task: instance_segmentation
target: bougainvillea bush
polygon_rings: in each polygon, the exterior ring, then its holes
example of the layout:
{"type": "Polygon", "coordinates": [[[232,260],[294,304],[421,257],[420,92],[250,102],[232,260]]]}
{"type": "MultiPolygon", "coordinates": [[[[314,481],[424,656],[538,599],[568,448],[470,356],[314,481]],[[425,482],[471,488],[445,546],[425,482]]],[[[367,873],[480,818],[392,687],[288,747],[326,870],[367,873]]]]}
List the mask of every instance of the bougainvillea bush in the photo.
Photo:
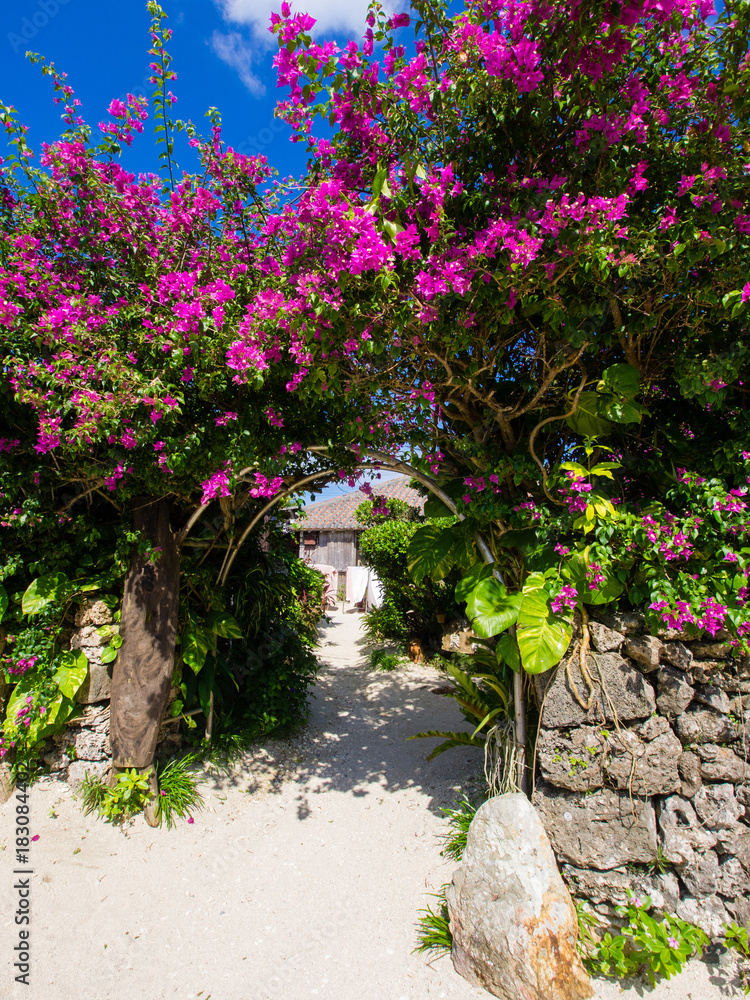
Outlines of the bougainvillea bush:
{"type": "MultiPolygon", "coordinates": [[[[648,607],[653,627],[671,625],[713,635],[725,628],[741,646],[747,631],[748,318],[750,233],[748,100],[750,16],[745,6],[685,2],[543,3],[474,3],[452,15],[444,5],[415,3],[416,21],[404,13],[388,19],[373,7],[364,43],[340,49],[310,36],[311,20],[284,7],[273,27],[279,37],[278,74],[290,97],[280,107],[310,151],[310,183],[301,205],[283,211],[298,240],[285,265],[290,301],[302,314],[314,285],[315,316],[302,315],[297,326],[317,364],[348,384],[386,393],[415,466],[437,477],[471,527],[483,529],[504,581],[477,564],[461,591],[482,635],[518,628],[508,656],[534,672],[555,664],[568,646],[573,608],[620,598],[648,607]]],[[[468,570],[477,559],[461,537],[424,530],[412,542],[412,571],[440,578],[455,561],[468,570]]]]}
{"type": "Polygon", "coordinates": [[[209,138],[201,139],[191,125],[172,121],[172,79],[163,10],[151,3],[153,96],[111,101],[105,121],[90,127],[64,74],[34,55],[62,114],[64,131],[57,140],[32,148],[18,112],[8,103],[0,107],[9,153],[0,162],[0,598],[5,678],[12,690],[22,676],[23,707],[11,698],[6,728],[9,745],[25,734],[33,744],[73,710],[72,698],[86,671],[79,662],[72,677],[59,671],[76,609],[86,595],[120,599],[131,556],[137,550],[158,560],[159,541],[140,532],[131,512],[145,504],[164,507],[181,548],[182,598],[179,627],[192,642],[206,614],[227,614],[231,594],[216,582],[229,552],[258,508],[300,476],[326,467],[329,461],[305,453],[301,444],[330,440],[330,427],[340,427],[346,400],[295,397],[303,346],[292,347],[282,321],[277,338],[253,352],[241,339],[258,318],[278,312],[278,294],[267,282],[283,246],[269,223],[280,201],[264,158],[241,156],[223,143],[218,115],[211,113],[209,138]],[[120,150],[138,139],[144,127],[155,128],[160,152],[152,173],[136,176],[121,167],[120,150]],[[176,135],[195,172],[182,173],[175,161],[176,135]],[[237,359],[253,356],[256,372],[248,379],[237,359]]]}

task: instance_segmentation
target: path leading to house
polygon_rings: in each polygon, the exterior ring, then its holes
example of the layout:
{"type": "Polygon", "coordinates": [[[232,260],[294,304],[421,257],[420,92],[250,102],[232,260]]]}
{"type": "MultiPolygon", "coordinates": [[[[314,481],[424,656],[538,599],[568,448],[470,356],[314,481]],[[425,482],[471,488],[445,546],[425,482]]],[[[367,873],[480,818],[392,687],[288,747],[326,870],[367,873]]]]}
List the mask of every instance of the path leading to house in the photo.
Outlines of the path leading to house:
{"type": "MultiPolygon", "coordinates": [[[[416,912],[451,874],[455,865],[440,858],[441,811],[477,776],[477,753],[457,749],[426,763],[431,741],[406,741],[407,736],[426,728],[463,728],[454,702],[432,692],[442,678],[428,666],[412,666],[391,674],[373,673],[367,668],[359,614],[337,612],[323,631],[322,666],[309,727],[290,740],[273,740],[246,756],[228,778],[205,780],[206,809],[173,831],[149,828],[141,818],[124,832],[83,814],[67,786],[48,778],[31,789],[32,829],[39,837],[32,849],[31,987],[13,983],[11,948],[17,939],[10,802],[0,813],[0,998],[36,1000],[305,1000],[477,1000],[489,997],[454,974],[449,957],[432,962],[411,953],[416,943],[416,912]]],[[[717,970],[699,964],[649,995],[655,1000],[715,1000],[728,995],[717,970]]],[[[624,991],[606,983],[597,995],[602,1000],[643,995],[642,988],[624,991]]]]}

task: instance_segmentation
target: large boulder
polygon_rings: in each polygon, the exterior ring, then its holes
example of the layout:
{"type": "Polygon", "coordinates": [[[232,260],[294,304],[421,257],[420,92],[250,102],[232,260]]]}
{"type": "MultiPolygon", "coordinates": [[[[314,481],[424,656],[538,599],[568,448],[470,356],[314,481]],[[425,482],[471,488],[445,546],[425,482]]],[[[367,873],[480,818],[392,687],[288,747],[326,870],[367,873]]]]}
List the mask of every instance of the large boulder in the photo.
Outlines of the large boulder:
{"type": "Polygon", "coordinates": [[[521,793],[498,796],[483,804],[472,821],[461,865],[446,893],[453,939],[452,959],[457,972],[471,983],[504,1000],[580,1000],[594,996],[591,984],[576,951],[577,919],[571,899],[560,875],[545,830],[535,809],[521,793]]]}

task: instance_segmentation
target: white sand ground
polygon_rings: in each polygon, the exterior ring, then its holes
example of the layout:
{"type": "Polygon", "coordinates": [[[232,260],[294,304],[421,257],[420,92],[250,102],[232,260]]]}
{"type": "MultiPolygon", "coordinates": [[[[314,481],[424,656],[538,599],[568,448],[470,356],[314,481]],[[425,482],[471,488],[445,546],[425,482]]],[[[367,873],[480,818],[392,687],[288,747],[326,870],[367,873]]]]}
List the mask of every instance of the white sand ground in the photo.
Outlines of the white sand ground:
{"type": "MultiPolygon", "coordinates": [[[[445,824],[440,811],[477,777],[477,752],[455,750],[426,763],[431,742],[404,740],[423,728],[462,728],[453,700],[431,693],[439,675],[423,665],[390,674],[373,674],[364,666],[359,615],[335,613],[323,639],[321,671],[309,727],[289,741],[272,740],[237,764],[229,778],[207,777],[202,789],[207,807],[173,831],[149,828],[141,818],[124,831],[82,814],[67,785],[48,777],[31,790],[33,845],[31,895],[31,985],[14,982],[12,948],[16,944],[12,800],[0,812],[0,1000],[195,1000],[477,1000],[489,996],[455,975],[449,957],[431,962],[415,953],[417,912],[451,875],[454,865],[439,856],[445,824]]],[[[597,982],[597,999],[712,1000],[738,994],[727,971],[695,961],[681,976],[654,989],[597,982]]]]}

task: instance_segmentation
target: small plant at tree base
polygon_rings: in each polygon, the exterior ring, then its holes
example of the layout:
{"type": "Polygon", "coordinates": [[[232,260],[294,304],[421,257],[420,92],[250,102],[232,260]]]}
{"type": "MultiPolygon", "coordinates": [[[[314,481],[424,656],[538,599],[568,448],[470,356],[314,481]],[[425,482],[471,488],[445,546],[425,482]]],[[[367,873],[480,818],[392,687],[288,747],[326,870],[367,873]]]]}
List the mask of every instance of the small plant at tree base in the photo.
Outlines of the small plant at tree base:
{"type": "Polygon", "coordinates": [[[189,753],[181,758],[168,761],[164,766],[158,768],[160,823],[166,823],[167,829],[172,829],[176,824],[176,817],[190,819],[193,811],[203,808],[203,799],[197,788],[196,777],[190,772],[199,762],[201,754],[189,753]]]}
{"type": "Polygon", "coordinates": [[[628,918],[628,924],[617,936],[607,932],[586,961],[590,971],[606,976],[629,977],[643,970],[653,986],[660,977],[668,978],[680,971],[688,959],[696,953],[699,958],[710,940],[702,929],[668,913],[659,922],[648,913],[652,903],[649,897],[635,897],[631,896],[628,906],[617,908],[618,915],[628,918]]]}
{"type": "Polygon", "coordinates": [[[447,888],[447,884],[442,887],[440,893],[432,894],[438,901],[438,907],[434,910],[428,906],[422,910],[418,911],[420,915],[418,921],[419,929],[418,933],[419,943],[412,953],[434,953],[436,958],[451,952],[453,940],[449,924],[449,916],[445,894],[447,888]]]}
{"type": "Polygon", "coordinates": [[[82,784],[82,805],[85,815],[95,812],[107,821],[117,824],[125,822],[142,810],[148,799],[149,780],[147,775],[141,775],[134,767],[120,774],[115,785],[111,788],[99,780],[87,774],[82,784]]]}

